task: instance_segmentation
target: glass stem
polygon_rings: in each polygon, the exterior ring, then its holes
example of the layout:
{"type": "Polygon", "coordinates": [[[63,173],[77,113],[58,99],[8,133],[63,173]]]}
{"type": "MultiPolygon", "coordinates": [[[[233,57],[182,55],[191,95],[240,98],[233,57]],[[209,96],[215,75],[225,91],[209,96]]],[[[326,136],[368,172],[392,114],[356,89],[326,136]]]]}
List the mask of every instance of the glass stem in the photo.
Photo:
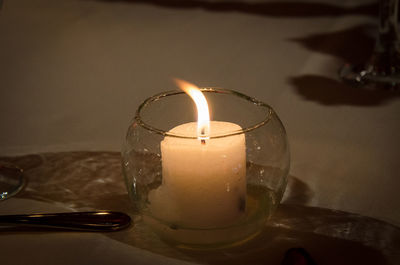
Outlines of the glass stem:
{"type": "Polygon", "coordinates": [[[353,84],[359,85],[367,89],[374,89],[396,90],[400,89],[400,40],[398,32],[398,6],[399,0],[380,0],[379,5],[379,18],[378,33],[374,50],[366,63],[355,65],[347,64],[341,68],[339,75],[343,80],[353,84]]]}
{"type": "Polygon", "coordinates": [[[378,43],[377,47],[378,51],[388,50],[384,48],[389,48],[398,47],[399,45],[397,26],[398,10],[398,0],[380,0],[379,19],[379,30],[378,43]]]}
{"type": "Polygon", "coordinates": [[[379,15],[379,34],[377,39],[377,43],[375,49],[375,62],[376,66],[375,71],[388,75],[395,74],[400,72],[400,66],[399,62],[400,54],[400,43],[399,39],[397,22],[398,16],[398,0],[380,0],[379,15]]]}

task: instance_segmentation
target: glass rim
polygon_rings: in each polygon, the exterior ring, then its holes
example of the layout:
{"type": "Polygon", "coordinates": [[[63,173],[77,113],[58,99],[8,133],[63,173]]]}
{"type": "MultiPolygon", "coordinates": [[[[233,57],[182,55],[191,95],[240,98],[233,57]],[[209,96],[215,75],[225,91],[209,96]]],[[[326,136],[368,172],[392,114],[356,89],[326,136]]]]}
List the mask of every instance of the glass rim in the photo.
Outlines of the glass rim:
{"type": "MultiPolygon", "coordinates": [[[[200,87],[200,91],[208,93],[208,92],[215,93],[228,94],[242,98],[257,106],[265,108],[267,112],[264,118],[259,122],[250,126],[248,126],[239,130],[236,130],[226,133],[214,135],[210,135],[207,139],[214,139],[232,136],[242,134],[256,129],[264,125],[270,121],[273,113],[273,109],[267,104],[259,100],[239,92],[233,90],[216,87],[200,87]]],[[[152,103],[162,99],[162,98],[181,94],[185,94],[185,92],[181,90],[171,90],[167,91],[161,92],[150,97],[143,101],[139,106],[136,112],[134,120],[142,127],[148,130],[164,136],[174,137],[178,138],[187,139],[199,139],[199,136],[190,136],[174,133],[157,128],[143,121],[141,117],[141,113],[145,107],[152,103]]]]}

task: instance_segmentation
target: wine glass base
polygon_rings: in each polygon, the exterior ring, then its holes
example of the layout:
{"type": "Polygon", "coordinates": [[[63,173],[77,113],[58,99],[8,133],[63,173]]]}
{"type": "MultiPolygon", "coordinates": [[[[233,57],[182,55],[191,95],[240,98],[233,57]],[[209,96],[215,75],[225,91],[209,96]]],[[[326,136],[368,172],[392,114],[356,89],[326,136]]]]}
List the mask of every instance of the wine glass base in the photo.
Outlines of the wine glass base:
{"type": "Polygon", "coordinates": [[[22,190],[25,185],[25,179],[23,175],[23,170],[11,164],[0,163],[0,200],[4,200],[9,198],[15,195],[20,191],[22,190]]]}
{"type": "Polygon", "coordinates": [[[370,65],[365,66],[363,65],[357,65],[345,64],[339,71],[339,75],[341,79],[350,84],[356,86],[366,89],[371,90],[385,90],[400,91],[400,74],[396,74],[388,75],[380,73],[370,69],[374,69],[374,67],[370,65]]]}

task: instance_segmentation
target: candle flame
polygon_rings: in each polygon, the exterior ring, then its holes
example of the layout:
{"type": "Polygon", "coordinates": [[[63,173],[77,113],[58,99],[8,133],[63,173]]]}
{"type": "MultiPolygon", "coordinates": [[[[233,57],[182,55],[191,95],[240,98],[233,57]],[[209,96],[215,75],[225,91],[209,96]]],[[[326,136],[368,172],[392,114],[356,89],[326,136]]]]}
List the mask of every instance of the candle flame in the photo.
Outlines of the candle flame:
{"type": "Polygon", "coordinates": [[[197,127],[197,134],[199,139],[201,140],[204,145],[205,139],[209,139],[210,118],[208,104],[205,97],[198,87],[186,81],[179,79],[174,79],[175,82],[180,89],[181,89],[192,98],[196,105],[198,118],[197,127]]]}

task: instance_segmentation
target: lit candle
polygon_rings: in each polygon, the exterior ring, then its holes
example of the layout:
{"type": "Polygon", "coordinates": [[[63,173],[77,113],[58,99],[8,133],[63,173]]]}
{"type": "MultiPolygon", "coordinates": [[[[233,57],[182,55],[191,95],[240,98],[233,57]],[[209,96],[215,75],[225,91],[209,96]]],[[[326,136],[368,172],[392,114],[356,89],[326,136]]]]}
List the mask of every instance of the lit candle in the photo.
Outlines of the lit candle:
{"type": "Polygon", "coordinates": [[[149,193],[150,210],[153,216],[177,226],[200,228],[222,227],[234,223],[244,214],[246,203],[246,166],[245,135],[241,134],[218,138],[210,138],[209,135],[222,135],[242,130],[240,126],[234,123],[218,121],[209,121],[207,102],[199,89],[188,83],[179,80],[178,85],[183,85],[182,89],[192,97],[196,104],[198,111],[198,122],[187,123],[174,127],[168,133],[198,138],[191,139],[166,136],[161,143],[162,172],[163,176],[162,185],[149,193]]]}

